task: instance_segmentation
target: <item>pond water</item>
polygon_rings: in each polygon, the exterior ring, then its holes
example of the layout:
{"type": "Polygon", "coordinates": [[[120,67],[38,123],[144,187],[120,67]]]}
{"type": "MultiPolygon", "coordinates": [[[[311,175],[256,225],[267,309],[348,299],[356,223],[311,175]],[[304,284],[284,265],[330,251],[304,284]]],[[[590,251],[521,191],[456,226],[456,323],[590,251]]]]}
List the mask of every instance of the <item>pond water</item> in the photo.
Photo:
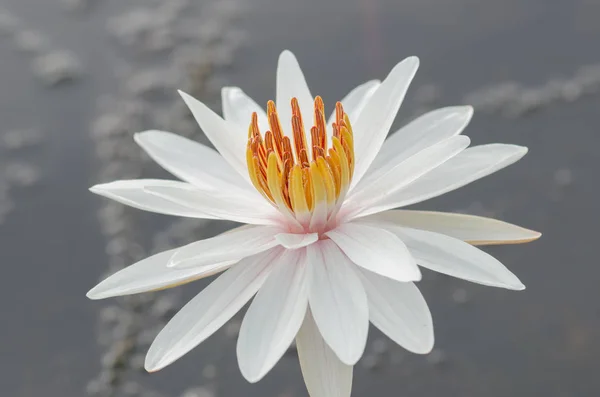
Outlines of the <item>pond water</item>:
{"type": "Polygon", "coordinates": [[[86,191],[93,183],[144,176],[168,177],[145,158],[130,138],[134,132],[149,128],[168,129],[206,142],[177,99],[175,88],[189,90],[217,108],[219,86],[239,85],[261,104],[274,97],[276,58],[284,47],[296,52],[313,92],[331,104],[359,82],[384,77],[394,64],[410,54],[419,56],[422,64],[397,121],[398,125],[431,108],[466,103],[475,105],[475,118],[466,131],[475,144],[501,142],[527,145],[531,151],[522,161],[482,181],[418,206],[498,217],[544,233],[537,243],[488,249],[528,285],[524,292],[491,289],[428,273],[420,286],[432,310],[436,331],[436,349],[428,356],[411,355],[373,331],[364,357],[356,367],[353,396],[457,396],[592,396],[600,394],[599,363],[600,298],[595,250],[598,198],[600,58],[598,51],[600,2],[589,0],[560,1],[388,0],[225,1],[163,0],[4,0],[0,5],[0,116],[0,261],[4,265],[0,293],[0,357],[0,396],[45,396],[306,396],[293,351],[261,382],[249,386],[240,375],[235,358],[235,339],[239,318],[175,364],[150,376],[139,367],[148,344],[165,320],[207,282],[201,281],[177,290],[106,301],[89,301],[84,294],[99,278],[151,252],[224,231],[232,224],[173,219],[121,207],[86,191]]]}

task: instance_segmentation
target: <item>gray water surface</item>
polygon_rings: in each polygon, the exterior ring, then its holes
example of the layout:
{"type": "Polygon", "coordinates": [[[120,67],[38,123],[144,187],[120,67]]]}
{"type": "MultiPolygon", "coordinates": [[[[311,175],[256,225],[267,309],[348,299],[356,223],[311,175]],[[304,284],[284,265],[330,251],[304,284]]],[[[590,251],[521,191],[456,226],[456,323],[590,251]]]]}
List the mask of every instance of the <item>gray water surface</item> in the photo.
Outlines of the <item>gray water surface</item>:
{"type": "Polygon", "coordinates": [[[373,330],[365,356],[355,369],[354,396],[597,396],[600,392],[598,371],[600,312],[596,258],[598,180],[599,36],[600,3],[592,1],[394,1],[390,0],[316,1],[191,2],[170,25],[193,37],[175,39],[161,51],[148,50],[150,42],[127,44],[127,34],[115,37],[115,27],[130,27],[144,19],[134,15],[120,24],[114,17],[138,8],[153,9],[167,1],[88,0],[88,10],[68,11],[60,0],[3,0],[0,10],[18,19],[17,27],[0,37],[0,111],[3,137],[15,130],[36,129],[42,137],[19,148],[0,146],[0,214],[0,258],[4,266],[1,293],[0,396],[89,396],[108,384],[115,395],[178,396],[196,385],[209,395],[306,396],[294,354],[288,354],[262,382],[249,386],[240,375],[235,358],[235,321],[188,355],[159,373],[148,375],[136,368],[152,336],[175,310],[207,283],[203,281],[178,289],[126,300],[88,301],[84,294],[101,276],[151,252],[224,231],[230,224],[184,221],[122,208],[86,191],[94,183],[142,176],[167,177],[131,143],[131,133],[148,128],[166,128],[205,141],[176,100],[175,87],[189,90],[210,103],[218,104],[218,86],[238,85],[263,104],[274,97],[276,58],[284,47],[296,52],[314,94],[322,95],[329,107],[355,85],[372,78],[382,78],[399,61],[410,54],[421,57],[421,67],[396,124],[431,108],[466,103],[475,105],[475,118],[465,132],[476,144],[503,142],[529,146],[531,152],[517,164],[458,191],[421,204],[417,208],[467,212],[500,218],[544,233],[542,239],[531,244],[488,249],[528,285],[524,292],[486,288],[428,272],[420,286],[433,312],[437,347],[428,357],[409,354],[373,330]],[[48,86],[32,70],[38,56],[66,50],[77,58],[72,81],[48,86]],[[47,40],[43,48],[25,51],[14,34],[33,29],[47,40]],[[125,365],[110,360],[124,340],[136,345],[123,354],[125,365]],[[132,82],[141,71],[158,70],[162,79],[132,82]]]}

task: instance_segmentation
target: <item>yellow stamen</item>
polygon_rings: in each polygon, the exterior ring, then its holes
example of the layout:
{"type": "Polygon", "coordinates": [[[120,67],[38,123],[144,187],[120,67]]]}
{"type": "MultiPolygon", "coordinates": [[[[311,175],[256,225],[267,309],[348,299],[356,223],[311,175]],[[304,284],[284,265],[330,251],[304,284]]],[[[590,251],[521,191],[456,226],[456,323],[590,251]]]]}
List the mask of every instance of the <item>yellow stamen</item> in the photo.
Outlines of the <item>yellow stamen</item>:
{"type": "Polygon", "coordinates": [[[285,214],[293,216],[301,223],[306,222],[313,210],[318,207],[321,215],[325,204],[327,209],[327,214],[335,215],[350,184],[354,169],[354,146],[353,133],[348,115],[344,112],[341,102],[336,104],[331,147],[328,147],[324,103],[320,97],[316,97],[314,103],[314,125],[308,131],[310,135],[310,147],[307,142],[307,138],[301,111],[296,97],[291,100],[292,113],[289,134],[285,136],[274,102],[270,100],[267,105],[267,113],[270,130],[261,135],[259,128],[257,115],[253,114],[249,129],[246,157],[249,175],[254,186],[264,197],[285,214]]]}
{"type": "Polygon", "coordinates": [[[302,212],[306,213],[309,212],[309,208],[307,202],[304,188],[302,170],[300,166],[296,164],[292,169],[290,179],[290,194],[291,198],[292,206],[295,212],[302,212]]]}
{"type": "Polygon", "coordinates": [[[334,148],[339,159],[341,179],[340,184],[342,192],[343,190],[348,188],[350,181],[350,162],[348,159],[346,152],[339,139],[335,135],[332,139],[334,148]]]}
{"type": "Polygon", "coordinates": [[[325,186],[328,205],[332,205],[334,202],[336,197],[333,173],[332,172],[328,164],[323,157],[319,157],[317,160],[318,167],[322,177],[325,186]]]}
{"type": "Polygon", "coordinates": [[[317,163],[313,161],[310,165],[310,177],[312,182],[314,203],[315,202],[327,201],[326,185],[323,179],[323,175],[321,172],[317,163]]]}

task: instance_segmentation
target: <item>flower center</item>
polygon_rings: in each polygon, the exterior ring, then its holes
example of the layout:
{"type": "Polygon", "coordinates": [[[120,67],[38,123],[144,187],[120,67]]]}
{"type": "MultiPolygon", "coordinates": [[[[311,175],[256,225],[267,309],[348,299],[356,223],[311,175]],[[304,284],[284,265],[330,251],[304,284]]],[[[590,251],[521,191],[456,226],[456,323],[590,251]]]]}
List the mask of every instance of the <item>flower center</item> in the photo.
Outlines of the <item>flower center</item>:
{"type": "Polygon", "coordinates": [[[332,125],[331,147],[329,147],[323,100],[318,95],[314,101],[314,125],[310,129],[310,147],[297,99],[292,98],[291,137],[284,133],[273,101],[268,102],[267,113],[270,130],[266,131],[263,136],[259,130],[257,113],[253,114],[249,129],[246,159],[250,178],[258,191],[296,226],[312,232],[320,232],[335,220],[350,184],[354,169],[354,153],[352,128],[349,119],[340,102],[336,102],[335,121],[332,125]]]}

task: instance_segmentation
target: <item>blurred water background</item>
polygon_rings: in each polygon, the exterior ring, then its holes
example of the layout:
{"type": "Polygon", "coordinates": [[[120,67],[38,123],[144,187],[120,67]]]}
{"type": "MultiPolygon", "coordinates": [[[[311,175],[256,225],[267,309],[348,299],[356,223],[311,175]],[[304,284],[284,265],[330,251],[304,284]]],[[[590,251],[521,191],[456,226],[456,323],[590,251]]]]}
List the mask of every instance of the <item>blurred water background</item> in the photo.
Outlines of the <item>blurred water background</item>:
{"type": "Polygon", "coordinates": [[[1,0],[0,7],[0,261],[2,268],[0,295],[0,397],[138,396],[143,397],[199,397],[242,396],[291,397],[306,395],[294,351],[287,355],[263,381],[251,386],[242,379],[234,357],[239,316],[194,351],[161,372],[149,375],[142,370],[144,353],[158,330],[207,280],[169,291],[97,302],[88,301],[84,293],[101,278],[153,252],[225,231],[232,224],[174,218],[144,213],[92,195],[86,189],[94,183],[144,176],[170,177],[147,159],[131,139],[134,132],[150,128],[169,130],[206,142],[175,91],[180,87],[219,109],[219,88],[224,85],[240,86],[261,104],[274,97],[276,58],[284,47],[296,52],[312,90],[331,105],[357,83],[384,76],[396,62],[411,54],[421,57],[421,66],[397,121],[396,126],[432,108],[460,104],[474,104],[476,117],[466,131],[474,143],[505,142],[529,146],[531,152],[518,164],[446,196],[420,204],[418,208],[449,210],[496,217],[544,232],[543,239],[529,245],[489,248],[529,287],[523,292],[494,290],[428,272],[420,285],[433,313],[437,348],[427,356],[410,355],[372,329],[367,351],[355,369],[354,396],[570,397],[599,395],[600,309],[596,247],[599,197],[600,1],[596,0],[326,0],[1,0]]]}

